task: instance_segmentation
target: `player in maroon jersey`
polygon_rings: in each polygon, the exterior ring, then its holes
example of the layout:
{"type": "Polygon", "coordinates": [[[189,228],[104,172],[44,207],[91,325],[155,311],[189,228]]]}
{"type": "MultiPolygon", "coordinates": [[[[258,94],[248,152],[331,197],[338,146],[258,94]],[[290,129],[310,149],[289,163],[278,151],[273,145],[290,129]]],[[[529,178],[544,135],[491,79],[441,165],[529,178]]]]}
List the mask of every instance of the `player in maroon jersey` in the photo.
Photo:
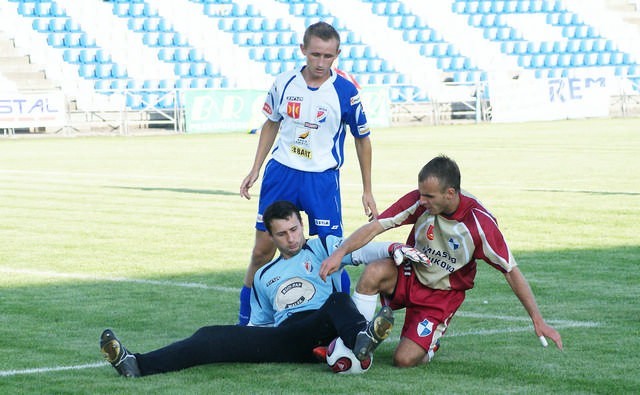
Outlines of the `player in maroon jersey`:
{"type": "Polygon", "coordinates": [[[358,229],[335,251],[323,263],[320,274],[322,278],[336,270],[343,255],[360,247],[387,230],[403,225],[413,225],[406,243],[425,253],[431,262],[430,266],[411,264],[396,266],[390,262],[383,261],[367,266],[360,279],[352,298],[366,319],[372,317],[380,293],[384,303],[395,309],[406,308],[406,316],[400,342],[394,354],[394,364],[403,368],[429,362],[438,348],[440,339],[445,332],[453,316],[464,300],[465,292],[474,286],[477,260],[482,260],[503,273],[508,283],[532,319],[535,333],[545,347],[547,336],[562,350],[561,335],[543,319],[527,281],[521,272],[493,216],[475,197],[460,189],[460,172],[456,162],[445,156],[438,156],[424,166],[418,175],[418,189],[407,193],[371,222],[358,229]]]}

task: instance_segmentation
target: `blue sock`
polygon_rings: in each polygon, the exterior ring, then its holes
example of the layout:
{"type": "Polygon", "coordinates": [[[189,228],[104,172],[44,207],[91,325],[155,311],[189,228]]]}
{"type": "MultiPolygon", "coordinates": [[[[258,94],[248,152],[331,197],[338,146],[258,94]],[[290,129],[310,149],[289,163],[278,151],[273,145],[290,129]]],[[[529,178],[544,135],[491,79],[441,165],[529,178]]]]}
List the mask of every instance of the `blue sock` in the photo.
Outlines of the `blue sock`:
{"type": "Polygon", "coordinates": [[[341,282],[342,292],[349,294],[350,294],[350,287],[351,283],[349,275],[347,271],[343,269],[341,275],[341,282]]]}
{"type": "Polygon", "coordinates": [[[251,288],[247,287],[248,286],[243,286],[240,292],[240,305],[238,319],[238,326],[245,326],[249,323],[251,310],[250,300],[251,292],[251,288]]]}

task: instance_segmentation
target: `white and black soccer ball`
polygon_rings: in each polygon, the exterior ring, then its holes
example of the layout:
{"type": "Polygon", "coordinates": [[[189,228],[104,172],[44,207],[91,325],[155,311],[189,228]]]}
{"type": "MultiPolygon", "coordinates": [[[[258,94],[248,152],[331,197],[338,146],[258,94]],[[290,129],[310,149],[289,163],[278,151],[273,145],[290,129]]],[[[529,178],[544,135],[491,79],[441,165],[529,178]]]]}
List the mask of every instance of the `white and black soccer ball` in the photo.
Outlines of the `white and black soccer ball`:
{"type": "Polygon", "coordinates": [[[345,374],[358,374],[366,372],[370,367],[374,358],[370,356],[363,361],[358,360],[352,350],[345,346],[341,338],[338,337],[330,343],[327,349],[327,363],[334,373],[345,374]]]}

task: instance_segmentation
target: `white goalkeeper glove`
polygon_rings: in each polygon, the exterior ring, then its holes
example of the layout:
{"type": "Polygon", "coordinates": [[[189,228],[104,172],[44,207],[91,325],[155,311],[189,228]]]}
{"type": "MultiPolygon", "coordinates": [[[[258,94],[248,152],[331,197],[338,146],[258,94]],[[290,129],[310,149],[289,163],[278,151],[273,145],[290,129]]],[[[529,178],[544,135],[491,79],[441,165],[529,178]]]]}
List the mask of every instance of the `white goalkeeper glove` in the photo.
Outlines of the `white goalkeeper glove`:
{"type": "Polygon", "coordinates": [[[399,243],[393,243],[388,247],[389,254],[394,261],[397,267],[406,261],[410,261],[415,263],[420,264],[426,267],[431,267],[431,262],[427,256],[423,253],[415,248],[405,244],[399,243]]]}

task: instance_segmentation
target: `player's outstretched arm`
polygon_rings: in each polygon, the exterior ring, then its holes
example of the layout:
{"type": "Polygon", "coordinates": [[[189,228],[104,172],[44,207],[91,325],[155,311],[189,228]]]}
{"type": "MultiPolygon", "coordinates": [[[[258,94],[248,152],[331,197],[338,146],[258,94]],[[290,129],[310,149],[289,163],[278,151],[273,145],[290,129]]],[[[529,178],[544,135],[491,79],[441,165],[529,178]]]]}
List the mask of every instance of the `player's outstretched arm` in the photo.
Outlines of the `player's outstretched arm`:
{"type": "Polygon", "coordinates": [[[518,267],[514,267],[511,272],[505,273],[505,277],[510,286],[532,319],[536,335],[540,338],[542,345],[546,347],[546,337],[550,338],[561,351],[563,347],[561,336],[558,331],[546,323],[541,314],[536,303],[535,298],[527,281],[518,267]]]}
{"type": "Polygon", "coordinates": [[[348,254],[363,246],[372,240],[377,235],[385,231],[380,223],[376,220],[375,220],[364,225],[358,229],[347,238],[343,242],[330,256],[323,261],[319,274],[322,279],[326,281],[327,276],[337,271],[340,267],[342,259],[348,254]]]}
{"type": "Polygon", "coordinates": [[[251,198],[249,190],[257,180],[263,164],[273,145],[279,129],[280,122],[274,122],[268,119],[264,124],[261,130],[258,145],[255,156],[253,165],[251,170],[247,176],[243,180],[240,187],[240,195],[247,199],[251,198]]]}

